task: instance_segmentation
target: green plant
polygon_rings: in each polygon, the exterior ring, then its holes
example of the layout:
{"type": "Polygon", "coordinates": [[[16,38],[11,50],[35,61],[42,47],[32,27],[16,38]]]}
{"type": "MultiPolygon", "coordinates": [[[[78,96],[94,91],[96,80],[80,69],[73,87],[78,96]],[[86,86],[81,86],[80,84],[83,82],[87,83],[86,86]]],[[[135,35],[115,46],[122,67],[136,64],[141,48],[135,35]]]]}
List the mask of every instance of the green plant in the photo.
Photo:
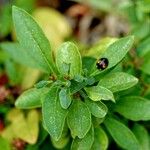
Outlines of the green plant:
{"type": "Polygon", "coordinates": [[[132,87],[138,83],[138,79],[131,75],[123,72],[120,68],[120,63],[132,47],[134,40],[133,35],[118,39],[106,39],[108,40],[105,44],[94,48],[91,50],[96,52],[96,57],[89,55],[81,57],[77,46],[71,42],[66,42],[62,44],[54,55],[50,47],[49,42],[36,22],[30,15],[20,8],[13,6],[13,20],[17,36],[19,43],[5,43],[0,45],[8,50],[11,46],[12,51],[7,50],[12,54],[13,59],[21,64],[38,69],[45,73],[47,78],[38,82],[35,87],[27,90],[18,98],[15,104],[17,108],[25,109],[38,108],[42,108],[42,120],[44,128],[50,135],[53,145],[57,148],[64,148],[71,140],[71,149],[87,150],[89,149],[96,150],[100,148],[104,150],[108,148],[108,139],[109,134],[121,148],[132,150],[149,149],[149,144],[148,140],[143,142],[139,137],[142,133],[146,140],[149,138],[147,132],[144,127],[134,122],[135,121],[145,121],[150,120],[150,101],[146,99],[129,92],[129,94],[124,94],[120,91],[124,91],[128,93],[128,89],[132,87]],[[105,69],[98,69],[96,65],[98,60],[102,58],[108,59],[108,66],[106,65],[105,69]],[[133,123],[133,131],[127,127],[130,119],[133,123]],[[13,51],[14,48],[17,51],[13,51]]]}

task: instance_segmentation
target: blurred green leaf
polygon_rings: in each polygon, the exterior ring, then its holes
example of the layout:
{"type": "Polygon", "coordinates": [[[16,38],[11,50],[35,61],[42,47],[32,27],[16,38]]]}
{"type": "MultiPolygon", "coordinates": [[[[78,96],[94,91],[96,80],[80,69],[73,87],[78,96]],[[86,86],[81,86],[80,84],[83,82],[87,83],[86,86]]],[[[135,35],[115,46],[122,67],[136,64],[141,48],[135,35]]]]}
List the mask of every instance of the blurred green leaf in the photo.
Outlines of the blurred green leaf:
{"type": "Polygon", "coordinates": [[[41,27],[49,41],[50,41],[52,48],[54,51],[55,52],[59,46],[64,40],[64,38],[68,37],[69,36],[71,32],[71,28],[65,17],[60,13],[54,9],[46,7],[39,7],[41,8],[36,8],[33,13],[33,15],[41,27]],[[47,19],[47,18],[51,18],[52,19],[47,19]]]}
{"type": "Polygon", "coordinates": [[[150,101],[147,99],[141,97],[135,96],[130,96],[128,97],[121,97],[120,100],[118,100],[115,106],[115,111],[119,113],[128,119],[135,121],[144,120],[142,121],[146,120],[150,120],[150,101]]]}
{"type": "Polygon", "coordinates": [[[0,43],[1,48],[8,53],[13,60],[18,63],[26,66],[29,67],[40,69],[42,69],[38,66],[40,65],[29,55],[27,50],[22,47],[19,43],[3,42],[4,43],[0,43]]]}
{"type": "Polygon", "coordinates": [[[139,56],[143,56],[150,52],[150,37],[147,38],[139,43],[137,47],[137,51],[139,56]]]}
{"type": "Polygon", "coordinates": [[[147,20],[137,23],[136,22],[136,27],[135,25],[132,31],[132,33],[136,38],[136,40],[140,40],[145,38],[146,37],[150,34],[149,25],[150,27],[150,21],[148,18],[147,20]]]}
{"type": "Polygon", "coordinates": [[[135,124],[133,130],[133,132],[138,140],[141,146],[141,149],[144,150],[149,150],[150,148],[149,135],[148,131],[144,128],[145,127],[139,124],[135,124]]]}
{"type": "Polygon", "coordinates": [[[19,84],[20,83],[22,78],[21,77],[21,70],[19,69],[22,69],[18,67],[20,66],[17,66],[14,62],[10,60],[6,60],[5,63],[6,72],[11,83],[14,84],[19,84]]]}
{"type": "Polygon", "coordinates": [[[110,100],[115,101],[114,97],[112,92],[104,87],[97,85],[99,86],[95,86],[84,88],[89,98],[94,101],[106,100],[110,100]]]}
{"type": "Polygon", "coordinates": [[[88,99],[87,100],[86,98],[85,103],[88,107],[92,114],[93,115],[96,117],[101,118],[105,117],[105,115],[106,115],[108,110],[106,105],[99,101],[97,102],[93,102],[92,100],[88,99]]]}
{"type": "Polygon", "coordinates": [[[11,6],[8,4],[5,5],[4,4],[2,8],[1,6],[0,13],[0,37],[4,37],[8,35],[10,33],[11,29],[12,20],[11,15],[11,6]]]}
{"type": "Polygon", "coordinates": [[[42,112],[44,125],[46,129],[53,139],[57,141],[61,138],[61,136],[63,129],[67,113],[67,110],[63,109],[60,104],[58,97],[58,88],[53,86],[49,89],[49,92],[43,96],[42,101],[42,112]]]}
{"type": "Polygon", "coordinates": [[[65,136],[67,137],[62,137],[57,141],[53,139],[51,139],[53,146],[57,149],[63,149],[68,143],[70,139],[69,136],[65,136]]]}
{"type": "Polygon", "coordinates": [[[16,6],[20,7],[30,13],[32,12],[35,7],[36,0],[15,0],[14,3],[16,6]]]}
{"type": "Polygon", "coordinates": [[[143,72],[149,75],[150,75],[150,68],[149,70],[150,62],[150,58],[149,60],[150,56],[150,52],[146,53],[141,59],[142,59],[142,65],[141,63],[140,68],[142,71],[143,72]]]}
{"type": "Polygon", "coordinates": [[[11,150],[11,147],[9,142],[5,139],[0,136],[0,150],[11,150]]]}
{"type": "Polygon", "coordinates": [[[50,47],[49,42],[45,36],[43,32],[36,22],[34,20],[28,13],[21,9],[17,7],[13,6],[13,18],[14,24],[18,39],[20,43],[26,50],[28,54],[37,64],[42,70],[49,73],[50,72],[55,72],[55,69],[51,52],[51,48],[50,47]]]}
{"type": "Polygon", "coordinates": [[[121,72],[117,72],[115,73],[111,73],[103,77],[100,80],[98,84],[100,86],[102,86],[108,89],[113,92],[115,92],[125,90],[129,88],[130,88],[136,84],[137,84],[138,80],[138,79],[133,76],[126,73],[121,72]]]}
{"type": "Polygon", "coordinates": [[[71,131],[72,136],[74,137],[78,136],[79,138],[83,138],[87,133],[89,130],[91,126],[91,115],[88,108],[82,101],[78,99],[74,99],[74,100],[70,108],[69,107],[69,112],[67,116],[67,119],[68,125],[71,131]]]}
{"type": "Polygon", "coordinates": [[[101,127],[100,126],[94,129],[94,142],[92,146],[91,150],[107,150],[108,146],[109,142],[108,144],[108,139],[107,135],[101,127]]]}
{"type": "Polygon", "coordinates": [[[64,43],[63,43],[57,51],[56,56],[56,61],[57,67],[59,71],[62,75],[70,75],[72,79],[75,75],[79,75],[81,74],[82,64],[81,57],[77,47],[74,43],[70,42],[66,42],[64,43]]]}
{"type": "Polygon", "coordinates": [[[124,149],[131,150],[140,150],[140,146],[138,141],[137,140],[135,136],[129,128],[122,123],[113,118],[108,117],[104,122],[105,125],[111,135],[118,145],[124,149]]]}

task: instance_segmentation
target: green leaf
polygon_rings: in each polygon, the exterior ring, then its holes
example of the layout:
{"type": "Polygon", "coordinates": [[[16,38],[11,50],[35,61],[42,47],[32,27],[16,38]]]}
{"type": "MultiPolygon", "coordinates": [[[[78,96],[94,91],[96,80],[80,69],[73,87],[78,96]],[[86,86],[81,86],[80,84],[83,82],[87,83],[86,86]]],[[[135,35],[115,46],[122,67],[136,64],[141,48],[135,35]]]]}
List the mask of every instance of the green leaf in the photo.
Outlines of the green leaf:
{"type": "Polygon", "coordinates": [[[41,81],[36,84],[35,85],[35,86],[37,89],[45,87],[54,81],[43,80],[41,81]]]}
{"type": "Polygon", "coordinates": [[[77,136],[73,141],[71,146],[71,150],[90,150],[94,141],[94,131],[93,126],[92,126],[88,133],[87,133],[83,139],[79,139],[77,136]]]}
{"type": "Polygon", "coordinates": [[[21,80],[21,70],[18,69],[20,69],[19,66],[18,66],[12,61],[8,59],[8,60],[5,61],[5,66],[6,72],[11,83],[14,84],[19,84],[19,83],[21,80]]]}
{"type": "Polygon", "coordinates": [[[96,117],[101,118],[105,117],[105,115],[106,115],[108,110],[106,105],[99,101],[98,102],[94,102],[89,99],[87,99],[86,98],[85,103],[88,107],[92,114],[93,115],[96,117]]]}
{"type": "Polygon", "coordinates": [[[67,123],[65,123],[62,134],[59,140],[57,141],[52,138],[51,137],[51,141],[53,145],[56,149],[63,149],[65,146],[66,148],[66,146],[69,142],[70,141],[70,137],[68,133],[68,128],[67,123]]]}
{"type": "Polygon", "coordinates": [[[135,124],[133,130],[133,132],[138,140],[140,144],[142,150],[149,150],[150,148],[149,135],[148,131],[144,128],[145,127],[139,124],[135,124]]]}
{"type": "Polygon", "coordinates": [[[60,92],[59,93],[59,97],[60,103],[62,108],[67,109],[70,105],[72,101],[70,94],[70,92],[68,88],[62,88],[60,92]]]}
{"type": "Polygon", "coordinates": [[[121,98],[121,99],[117,101],[115,108],[115,111],[119,113],[128,119],[136,121],[143,120],[150,120],[150,101],[144,98],[136,96],[129,96],[131,97],[127,97],[121,98]]]}
{"type": "Polygon", "coordinates": [[[11,150],[11,147],[9,142],[5,139],[0,136],[0,150],[11,150]]]}
{"type": "Polygon", "coordinates": [[[72,78],[76,75],[80,75],[81,73],[82,67],[82,63],[80,54],[76,45],[71,42],[67,42],[63,43],[57,51],[56,56],[56,64],[59,71],[62,75],[70,75],[71,79],[72,78]]]}
{"type": "Polygon", "coordinates": [[[84,88],[89,98],[93,100],[94,101],[106,100],[110,100],[115,101],[114,98],[113,93],[109,90],[104,87],[100,86],[91,86],[93,87],[84,88]]]}
{"type": "Polygon", "coordinates": [[[42,102],[42,112],[44,125],[46,129],[53,139],[57,141],[60,139],[63,129],[67,113],[67,110],[66,110],[62,108],[58,99],[58,88],[54,86],[52,86],[49,90],[49,92],[43,97],[42,102]]]}
{"type": "Polygon", "coordinates": [[[40,65],[35,61],[34,60],[28,53],[28,51],[22,47],[19,43],[4,42],[0,44],[1,48],[7,52],[14,61],[25,66],[35,68],[40,69],[42,68],[38,66],[40,65]]]}
{"type": "Polygon", "coordinates": [[[39,89],[33,88],[31,89],[30,89],[22,93],[21,96],[18,97],[16,101],[15,106],[18,108],[25,109],[29,109],[34,108],[41,107],[41,97],[43,94],[44,93],[49,90],[47,88],[39,89]]]}
{"type": "Polygon", "coordinates": [[[139,56],[143,56],[150,52],[150,37],[147,38],[136,46],[139,46],[137,48],[137,52],[139,56]]]}
{"type": "Polygon", "coordinates": [[[88,50],[88,53],[87,50],[85,55],[91,57],[93,57],[97,59],[97,56],[99,56],[103,53],[104,53],[105,50],[113,43],[118,39],[114,38],[111,38],[107,37],[107,38],[102,39],[88,50]]]}
{"type": "Polygon", "coordinates": [[[126,73],[120,72],[115,72],[117,73],[112,73],[105,76],[99,81],[98,85],[101,86],[102,86],[108,89],[113,92],[115,92],[125,90],[129,88],[130,88],[136,84],[137,84],[138,80],[138,79],[133,76],[126,73]]]}
{"type": "Polygon", "coordinates": [[[63,149],[68,143],[70,139],[69,136],[65,136],[67,137],[62,137],[57,141],[55,141],[55,140],[51,138],[52,143],[55,148],[59,149],[63,149]]]}
{"type": "MultiPolygon", "coordinates": [[[[113,67],[116,65],[124,58],[127,53],[131,48],[134,40],[134,37],[132,36],[127,36],[129,37],[125,37],[118,40],[112,43],[105,51],[100,57],[101,58],[107,58],[109,62],[108,66],[104,71],[113,67]]],[[[92,74],[90,75],[96,75],[102,72],[103,71],[101,71],[96,68],[96,64],[94,64],[94,69],[92,74]]]]}
{"type": "Polygon", "coordinates": [[[14,5],[12,11],[14,24],[17,35],[17,37],[21,45],[24,47],[28,54],[37,64],[42,70],[49,73],[50,72],[54,72],[55,70],[55,69],[51,52],[50,45],[48,40],[45,36],[43,32],[39,26],[35,21],[28,13],[21,9],[15,6],[14,5]]]}
{"type": "Polygon", "coordinates": [[[122,123],[113,118],[109,118],[111,117],[107,118],[104,122],[105,125],[111,135],[118,145],[124,149],[131,150],[140,150],[140,146],[135,136],[129,128],[122,123]]]}
{"type": "Polygon", "coordinates": [[[84,81],[80,83],[73,80],[71,83],[70,90],[70,91],[72,94],[76,93],[86,86],[88,84],[86,83],[88,82],[84,81]]]}
{"type": "Polygon", "coordinates": [[[9,3],[8,3],[4,5],[0,4],[2,5],[0,12],[0,37],[4,37],[8,35],[11,31],[12,20],[11,17],[11,7],[9,3]]]}
{"type": "Polygon", "coordinates": [[[68,37],[71,33],[71,27],[68,21],[64,15],[57,10],[53,8],[47,7],[37,7],[32,14],[35,18],[35,19],[41,27],[49,41],[50,41],[54,54],[54,56],[57,49],[67,36],[68,37]],[[51,18],[52,19],[47,19],[47,18],[51,18]]]}
{"type": "Polygon", "coordinates": [[[94,136],[94,142],[92,146],[91,150],[107,150],[108,146],[108,138],[106,134],[103,129],[99,126],[100,127],[95,128],[94,131],[95,135],[94,136]]]}
{"type": "Polygon", "coordinates": [[[83,138],[87,133],[89,130],[91,126],[91,115],[88,108],[82,101],[78,99],[74,99],[74,100],[70,108],[69,107],[69,112],[67,116],[67,119],[68,125],[71,131],[72,136],[74,137],[78,136],[79,138],[83,138]]]}
{"type": "Polygon", "coordinates": [[[140,59],[142,59],[142,63],[140,67],[141,70],[145,73],[149,75],[150,75],[150,68],[149,70],[150,62],[150,58],[149,60],[150,56],[150,52],[148,52],[148,53],[144,55],[145,56],[140,59]]]}

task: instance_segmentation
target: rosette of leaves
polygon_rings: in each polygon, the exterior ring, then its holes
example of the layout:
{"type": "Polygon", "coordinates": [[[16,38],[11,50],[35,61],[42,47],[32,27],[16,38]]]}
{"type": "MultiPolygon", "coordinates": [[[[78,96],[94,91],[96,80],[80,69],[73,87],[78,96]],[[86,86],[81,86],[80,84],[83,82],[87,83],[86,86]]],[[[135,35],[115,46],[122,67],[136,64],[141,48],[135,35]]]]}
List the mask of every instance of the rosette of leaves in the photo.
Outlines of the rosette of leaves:
{"type": "MultiPolygon", "coordinates": [[[[125,37],[114,41],[105,46],[102,52],[95,58],[90,56],[82,58],[76,45],[71,42],[66,42],[61,45],[57,51],[54,59],[53,57],[49,42],[40,27],[28,13],[21,9],[14,6],[13,9],[13,20],[19,44],[22,48],[17,51],[20,56],[22,56],[22,61],[26,61],[24,64],[28,63],[32,67],[37,68],[49,75],[49,79],[40,81],[32,88],[24,92],[17,100],[15,104],[17,108],[28,109],[42,107],[42,115],[43,125],[45,129],[50,135],[53,145],[57,148],[64,148],[69,143],[71,143],[71,150],[89,150],[87,149],[97,150],[101,149],[103,150],[107,149],[109,145],[109,141],[108,139],[112,137],[119,147],[124,148],[122,149],[136,150],[143,148],[148,150],[149,142],[142,141],[142,138],[137,138],[141,135],[148,139],[147,130],[139,125],[136,125],[133,133],[128,127],[128,119],[132,121],[149,120],[150,118],[150,110],[149,112],[150,102],[146,99],[135,96],[131,96],[125,97],[119,96],[119,91],[127,90],[133,86],[138,82],[138,79],[133,76],[123,72],[116,68],[121,61],[125,56],[132,46],[134,39],[132,36],[125,37]],[[100,58],[104,58],[108,60],[108,66],[103,70],[97,69],[96,64],[100,58]],[[105,129],[110,133],[106,134],[105,129]],[[141,128],[140,132],[137,128],[141,128]]],[[[16,57],[16,61],[21,59],[16,57]]]]}

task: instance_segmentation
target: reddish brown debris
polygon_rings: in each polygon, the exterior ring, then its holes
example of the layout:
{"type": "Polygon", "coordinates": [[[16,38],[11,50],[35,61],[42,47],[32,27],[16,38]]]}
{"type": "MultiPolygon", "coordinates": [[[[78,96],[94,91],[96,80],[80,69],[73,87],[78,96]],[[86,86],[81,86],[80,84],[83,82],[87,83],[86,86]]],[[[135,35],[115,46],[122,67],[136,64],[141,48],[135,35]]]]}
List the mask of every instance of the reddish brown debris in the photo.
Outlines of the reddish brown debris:
{"type": "Polygon", "coordinates": [[[72,17],[76,17],[83,16],[88,13],[89,13],[89,9],[90,10],[88,6],[79,4],[76,4],[72,6],[67,10],[67,15],[68,15],[72,17]]]}
{"type": "Polygon", "coordinates": [[[14,87],[10,87],[9,89],[12,96],[16,99],[22,92],[22,90],[20,86],[12,86],[14,87]]]}
{"type": "Polygon", "coordinates": [[[8,83],[8,78],[6,74],[2,74],[1,76],[0,74],[0,86],[2,86],[8,83]]]}
{"type": "Polygon", "coordinates": [[[26,145],[26,142],[21,139],[17,138],[18,139],[14,139],[12,142],[13,150],[24,150],[26,145]]]}
{"type": "Polygon", "coordinates": [[[4,86],[0,86],[0,103],[3,103],[6,99],[10,92],[9,93],[9,89],[8,91],[4,86]]]}
{"type": "Polygon", "coordinates": [[[3,131],[5,127],[3,119],[0,118],[0,132],[2,132],[3,131]]]}

